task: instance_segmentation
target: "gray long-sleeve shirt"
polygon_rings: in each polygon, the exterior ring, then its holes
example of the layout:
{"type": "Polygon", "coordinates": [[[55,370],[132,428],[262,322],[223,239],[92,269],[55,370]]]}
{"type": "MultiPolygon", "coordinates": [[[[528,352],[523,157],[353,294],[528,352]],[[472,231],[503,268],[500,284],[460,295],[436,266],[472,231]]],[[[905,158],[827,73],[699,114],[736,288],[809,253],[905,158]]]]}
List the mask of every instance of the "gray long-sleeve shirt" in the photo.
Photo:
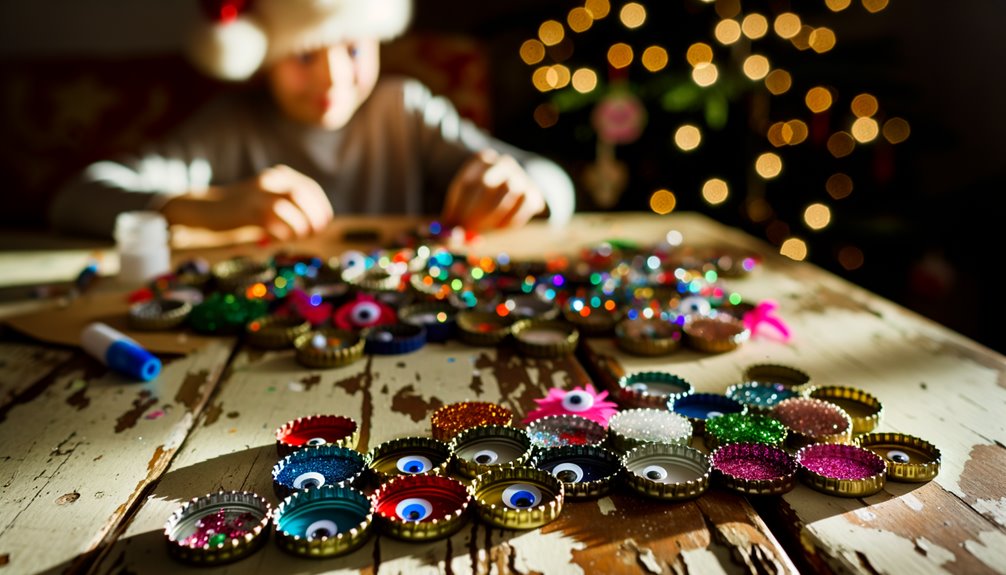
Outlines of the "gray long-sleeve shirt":
{"type": "Polygon", "coordinates": [[[211,185],[225,185],[244,180],[269,167],[283,163],[317,181],[325,191],[337,215],[362,214],[437,214],[442,207],[448,184],[465,161],[475,152],[489,147],[516,157],[545,195],[552,222],[566,222],[574,210],[574,191],[570,179],[557,164],[494,139],[460,116],[446,98],[433,96],[423,84],[409,78],[383,79],[347,125],[336,132],[308,126],[284,118],[266,92],[222,98],[195,115],[167,139],[134,155],[92,164],[60,190],[50,208],[50,221],[58,231],[111,236],[117,214],[125,211],[158,209],[170,196],[202,190],[211,185]]]}

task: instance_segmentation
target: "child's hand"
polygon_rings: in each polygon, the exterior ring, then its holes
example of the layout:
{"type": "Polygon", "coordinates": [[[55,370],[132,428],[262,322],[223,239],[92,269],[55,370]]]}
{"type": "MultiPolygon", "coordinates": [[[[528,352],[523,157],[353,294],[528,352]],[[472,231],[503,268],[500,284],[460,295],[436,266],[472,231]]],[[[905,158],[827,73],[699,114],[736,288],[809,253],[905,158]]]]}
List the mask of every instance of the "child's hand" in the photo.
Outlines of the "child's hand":
{"type": "Polygon", "coordinates": [[[473,156],[459,171],[450,184],[441,218],[443,224],[477,230],[522,226],[534,216],[544,211],[546,206],[542,193],[515,159],[510,156],[501,155],[494,150],[487,149],[473,156]]]}
{"type": "Polygon", "coordinates": [[[323,230],[333,219],[332,207],[325,193],[317,182],[287,166],[279,165],[262,171],[256,176],[234,184],[210,188],[205,195],[195,196],[190,194],[171,199],[161,209],[170,223],[219,230],[227,230],[250,225],[260,226],[276,239],[283,240],[306,236],[323,230]]]}

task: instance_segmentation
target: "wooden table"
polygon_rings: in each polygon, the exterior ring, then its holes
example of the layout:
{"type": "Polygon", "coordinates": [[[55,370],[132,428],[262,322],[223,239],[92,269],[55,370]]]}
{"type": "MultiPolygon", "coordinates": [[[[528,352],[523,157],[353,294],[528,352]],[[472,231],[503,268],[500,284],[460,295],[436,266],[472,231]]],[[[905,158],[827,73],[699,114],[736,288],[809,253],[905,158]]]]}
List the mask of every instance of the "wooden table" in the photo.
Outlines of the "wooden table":
{"type": "MultiPolygon", "coordinates": [[[[652,243],[677,229],[689,245],[724,245],[760,251],[766,259],[753,275],[729,284],[748,299],[775,298],[796,334],[790,343],[760,336],[733,352],[712,356],[685,350],[657,360],[628,357],[603,337],[586,341],[577,356],[559,360],[527,360],[508,348],[473,348],[460,343],[431,344],[410,356],[373,356],[347,367],[325,371],[303,369],[288,352],[260,352],[223,337],[186,356],[166,358],[163,375],[150,384],[129,383],[77,350],[27,341],[7,331],[0,353],[0,573],[73,572],[112,573],[299,573],[342,572],[387,573],[732,573],[737,572],[1006,573],[1006,358],[806,263],[791,262],[750,237],[698,215],[583,214],[563,231],[537,224],[520,231],[488,235],[470,249],[492,255],[502,250],[517,258],[576,252],[577,247],[612,238],[652,243]],[[701,391],[722,392],[749,365],[768,361],[803,368],[817,383],[859,386],[880,398],[886,406],[881,429],[923,436],[943,450],[943,468],[936,480],[925,485],[890,483],[877,495],[860,499],[831,498],[801,485],[784,497],[750,500],[716,489],[689,503],[654,503],[619,492],[595,501],[567,503],[558,521],[528,533],[490,528],[473,521],[449,540],[410,545],[377,535],[349,556],[319,561],[288,556],[271,543],[255,555],[229,566],[209,570],[184,567],[168,558],[161,533],[166,517],[186,499],[221,489],[251,489],[275,503],[269,471],[277,459],[272,430],[293,417],[324,411],[353,416],[362,426],[361,450],[398,435],[429,434],[428,416],[441,404],[472,399],[501,402],[522,417],[551,386],[569,386],[642,370],[667,370],[687,378],[701,391]]],[[[43,267],[38,251],[0,255],[0,276],[71,277],[87,257],[88,249],[46,254],[43,267]]],[[[376,225],[387,232],[408,222],[355,220],[334,225],[332,233],[296,247],[334,255],[347,247],[340,239],[348,227],[376,225]]],[[[264,257],[276,249],[245,245],[197,252],[216,259],[242,253],[264,257]]]]}

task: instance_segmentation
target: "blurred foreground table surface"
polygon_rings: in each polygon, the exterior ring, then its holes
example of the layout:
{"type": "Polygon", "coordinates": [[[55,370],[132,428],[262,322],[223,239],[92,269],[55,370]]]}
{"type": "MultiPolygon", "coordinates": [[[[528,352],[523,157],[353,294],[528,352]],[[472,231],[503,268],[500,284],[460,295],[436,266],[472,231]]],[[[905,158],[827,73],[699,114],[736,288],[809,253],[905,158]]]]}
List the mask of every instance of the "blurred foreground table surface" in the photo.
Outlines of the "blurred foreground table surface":
{"type": "MultiPolygon", "coordinates": [[[[1006,565],[1006,357],[806,263],[792,262],[753,238],[699,215],[583,214],[562,230],[537,222],[525,229],[487,234],[468,249],[488,256],[504,251],[514,259],[578,253],[579,248],[610,238],[655,244],[672,229],[682,233],[685,245],[718,245],[757,251],[766,258],[753,274],[726,283],[748,300],[775,299],[795,335],[789,343],[760,336],[725,354],[710,355],[684,350],[652,360],[625,355],[608,338],[587,339],[575,356],[554,360],[525,359],[508,347],[476,348],[457,342],[428,345],[417,353],[401,356],[369,356],[351,366],[323,371],[301,368],[290,351],[266,352],[244,347],[234,338],[216,338],[189,355],[166,357],[163,374],[149,384],[129,383],[77,349],[35,342],[6,330],[0,344],[0,573],[73,572],[110,573],[741,573],[1005,573],[1006,565]],[[865,499],[829,497],[802,485],[782,497],[746,498],[714,488],[696,500],[678,504],[644,500],[619,492],[590,502],[567,502],[559,519],[538,530],[514,531],[491,528],[473,520],[448,540],[412,545],[374,534],[362,549],[337,559],[311,560],[287,555],[272,542],[245,560],[215,568],[188,567],[169,559],[163,539],[163,524],[172,510],[193,497],[220,490],[253,490],[276,504],[269,473],[277,458],[272,431],[292,418],[325,411],[353,417],[361,426],[361,451],[399,435],[429,435],[428,417],[439,405],[464,400],[499,401],[522,419],[551,386],[569,387],[637,371],[671,371],[694,383],[697,391],[722,392],[753,363],[785,363],[809,373],[816,384],[856,386],[878,397],[886,406],[880,429],[924,437],[942,450],[942,471],[927,484],[888,483],[883,491],[865,499]]],[[[115,270],[114,250],[88,245],[64,249],[4,236],[0,243],[23,248],[0,253],[0,284],[71,279],[96,249],[104,253],[103,270],[115,270]]],[[[323,236],[288,246],[245,245],[175,250],[177,260],[199,255],[215,260],[242,254],[265,258],[284,247],[327,256],[360,246],[360,231],[376,233],[372,247],[417,223],[406,218],[340,220],[323,236]]],[[[20,303],[0,304],[0,317],[20,311],[20,303]]],[[[114,280],[103,280],[97,289],[116,289],[114,280]]]]}

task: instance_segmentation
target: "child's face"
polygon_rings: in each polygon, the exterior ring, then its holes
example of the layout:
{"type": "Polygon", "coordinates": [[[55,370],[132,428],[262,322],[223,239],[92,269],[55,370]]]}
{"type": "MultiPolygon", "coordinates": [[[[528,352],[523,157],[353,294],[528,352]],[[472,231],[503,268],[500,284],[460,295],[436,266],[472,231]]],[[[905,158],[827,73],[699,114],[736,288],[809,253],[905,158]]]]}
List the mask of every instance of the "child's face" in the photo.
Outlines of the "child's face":
{"type": "Polygon", "coordinates": [[[377,81],[379,70],[379,42],[375,40],[356,40],[341,43],[313,51],[289,56],[275,62],[268,70],[269,83],[275,100],[282,112],[289,118],[302,123],[334,130],[344,127],[359,107],[371,93],[377,81]]]}

